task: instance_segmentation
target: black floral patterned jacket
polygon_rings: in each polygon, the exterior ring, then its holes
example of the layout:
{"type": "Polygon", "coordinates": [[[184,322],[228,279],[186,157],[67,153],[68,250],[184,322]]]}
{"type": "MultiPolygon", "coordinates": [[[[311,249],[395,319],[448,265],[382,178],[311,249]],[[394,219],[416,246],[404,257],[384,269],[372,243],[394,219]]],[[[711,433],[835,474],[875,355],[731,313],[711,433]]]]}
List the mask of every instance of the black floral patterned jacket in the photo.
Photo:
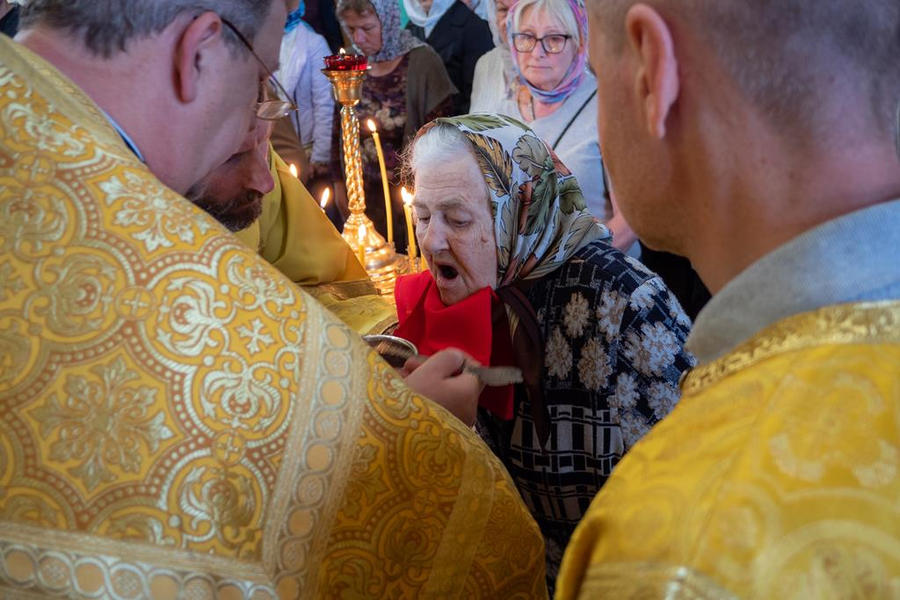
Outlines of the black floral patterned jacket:
{"type": "Polygon", "coordinates": [[[552,427],[546,447],[542,448],[535,431],[525,388],[516,389],[515,417],[506,422],[481,409],[476,429],[504,463],[526,503],[541,528],[547,544],[547,573],[551,594],[563,552],[577,524],[621,457],[655,424],[673,409],[680,396],[678,383],[681,373],[694,365],[693,357],[683,349],[691,324],[677,300],[660,278],[604,241],[593,241],[562,267],[539,281],[526,292],[541,328],[545,345],[541,384],[552,427]]]}

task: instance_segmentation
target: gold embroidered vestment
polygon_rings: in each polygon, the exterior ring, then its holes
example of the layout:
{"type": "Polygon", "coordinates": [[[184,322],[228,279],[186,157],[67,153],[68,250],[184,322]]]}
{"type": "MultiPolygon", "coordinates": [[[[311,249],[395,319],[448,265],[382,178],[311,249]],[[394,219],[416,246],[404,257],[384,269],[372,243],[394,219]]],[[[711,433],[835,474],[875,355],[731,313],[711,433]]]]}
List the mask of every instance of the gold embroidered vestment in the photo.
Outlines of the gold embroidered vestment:
{"type": "Polygon", "coordinates": [[[129,151],[101,113],[83,93],[44,61],[3,37],[0,41],[0,593],[6,598],[362,598],[391,597],[504,598],[545,596],[541,536],[499,462],[475,436],[445,411],[416,395],[351,331],[196,207],[163,186],[129,151]]]}
{"type": "Polygon", "coordinates": [[[726,356],[691,373],[683,383],[683,396],[677,408],[623,459],[581,523],[567,549],[557,589],[557,598],[788,599],[883,599],[900,597],[900,302],[832,306],[789,318],[769,327],[726,356]]]}

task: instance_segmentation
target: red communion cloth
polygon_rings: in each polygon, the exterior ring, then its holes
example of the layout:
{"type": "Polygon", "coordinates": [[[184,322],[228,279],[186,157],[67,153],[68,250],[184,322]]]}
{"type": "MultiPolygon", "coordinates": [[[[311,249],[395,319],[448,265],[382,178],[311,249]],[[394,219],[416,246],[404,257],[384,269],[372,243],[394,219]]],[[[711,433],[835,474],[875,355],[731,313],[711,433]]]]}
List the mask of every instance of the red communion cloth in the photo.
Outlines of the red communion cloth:
{"type": "MultiPolygon", "coordinates": [[[[484,366],[510,366],[514,364],[512,345],[509,330],[509,324],[503,304],[490,287],[485,287],[459,302],[448,306],[441,299],[438,287],[430,272],[426,272],[400,277],[396,284],[395,293],[399,322],[395,334],[415,344],[421,354],[430,355],[447,348],[456,348],[465,352],[484,366]]],[[[500,387],[486,387],[479,398],[479,405],[506,421],[512,419],[514,414],[513,385],[500,387]]]]}

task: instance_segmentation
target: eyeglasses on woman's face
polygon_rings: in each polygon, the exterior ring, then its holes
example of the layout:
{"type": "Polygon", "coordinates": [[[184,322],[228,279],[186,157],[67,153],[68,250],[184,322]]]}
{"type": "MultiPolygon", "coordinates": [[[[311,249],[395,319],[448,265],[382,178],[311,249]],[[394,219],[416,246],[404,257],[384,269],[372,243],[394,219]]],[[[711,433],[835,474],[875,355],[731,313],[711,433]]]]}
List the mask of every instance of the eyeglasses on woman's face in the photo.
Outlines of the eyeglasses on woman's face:
{"type": "Polygon", "coordinates": [[[527,33],[516,33],[512,35],[514,46],[518,52],[527,53],[532,52],[538,42],[540,42],[543,49],[547,54],[557,54],[562,52],[565,48],[567,42],[573,36],[562,34],[552,34],[539,38],[527,33]]]}

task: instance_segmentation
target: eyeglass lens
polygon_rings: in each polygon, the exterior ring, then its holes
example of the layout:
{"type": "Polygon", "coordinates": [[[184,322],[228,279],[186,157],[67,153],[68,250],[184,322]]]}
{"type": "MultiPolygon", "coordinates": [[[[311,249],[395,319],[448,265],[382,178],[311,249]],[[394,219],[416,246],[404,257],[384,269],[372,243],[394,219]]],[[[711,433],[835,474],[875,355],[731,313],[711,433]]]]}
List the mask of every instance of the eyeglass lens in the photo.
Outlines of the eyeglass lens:
{"type": "Polygon", "coordinates": [[[514,34],[513,39],[517,51],[522,52],[531,52],[535,47],[537,42],[540,42],[545,52],[549,54],[560,53],[563,49],[570,36],[558,34],[549,35],[542,38],[538,38],[529,34],[514,34]]]}

